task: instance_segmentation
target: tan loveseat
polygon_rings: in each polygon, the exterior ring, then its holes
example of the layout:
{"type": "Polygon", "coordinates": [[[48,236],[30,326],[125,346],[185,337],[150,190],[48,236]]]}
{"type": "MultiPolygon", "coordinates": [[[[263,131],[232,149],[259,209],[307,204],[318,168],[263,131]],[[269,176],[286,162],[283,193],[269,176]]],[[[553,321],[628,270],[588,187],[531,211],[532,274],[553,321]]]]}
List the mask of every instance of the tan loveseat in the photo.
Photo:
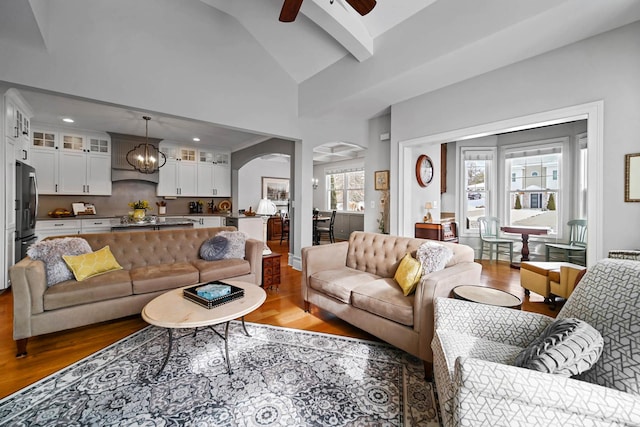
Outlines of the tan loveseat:
{"type": "Polygon", "coordinates": [[[260,285],[262,277],[262,256],[263,242],[247,238],[244,259],[229,259],[206,261],[198,257],[201,244],[221,231],[234,231],[234,227],[210,228],[177,229],[87,234],[68,236],[85,238],[94,251],[108,245],[114,256],[123,269],[92,277],[81,282],[69,280],[47,288],[44,262],[26,257],[11,268],[10,275],[14,305],[14,338],[17,342],[18,356],[25,354],[28,337],[77,327],[140,313],[146,303],[170,289],[206,281],[226,279],[235,279],[260,285]]]}
{"type": "Polygon", "coordinates": [[[458,285],[480,283],[481,265],[474,262],[474,253],[471,247],[445,242],[438,242],[452,249],[454,255],[444,269],[423,276],[414,294],[405,297],[394,279],[395,272],[404,255],[408,252],[414,256],[419,246],[428,240],[353,231],[348,242],[302,248],[302,293],[307,312],[311,304],[331,312],[340,318],[425,361],[425,369],[429,372],[433,358],[431,346],[434,329],[434,311],[433,302],[436,297],[449,297],[451,290],[458,285]]]}

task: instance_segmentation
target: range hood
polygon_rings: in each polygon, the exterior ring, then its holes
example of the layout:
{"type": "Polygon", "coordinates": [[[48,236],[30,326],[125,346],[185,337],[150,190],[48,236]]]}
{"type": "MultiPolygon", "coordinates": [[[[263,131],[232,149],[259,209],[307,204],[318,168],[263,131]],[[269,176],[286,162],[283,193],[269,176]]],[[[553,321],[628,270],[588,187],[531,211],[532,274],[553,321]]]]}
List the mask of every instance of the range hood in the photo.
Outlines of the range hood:
{"type": "MultiPolygon", "coordinates": [[[[151,174],[142,173],[134,169],[126,160],[127,153],[138,145],[145,142],[145,137],[108,132],[111,137],[112,157],[112,182],[127,180],[138,180],[150,182],[158,184],[159,176],[158,172],[151,174]]],[[[162,139],[148,138],[148,143],[157,148],[162,139]]]]}

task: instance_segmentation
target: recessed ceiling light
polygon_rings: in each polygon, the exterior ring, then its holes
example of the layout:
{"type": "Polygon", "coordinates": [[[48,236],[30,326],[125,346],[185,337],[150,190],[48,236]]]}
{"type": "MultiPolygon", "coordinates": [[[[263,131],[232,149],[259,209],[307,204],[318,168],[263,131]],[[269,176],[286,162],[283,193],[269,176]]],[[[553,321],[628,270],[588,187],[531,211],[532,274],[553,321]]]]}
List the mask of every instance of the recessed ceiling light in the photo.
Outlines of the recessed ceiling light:
{"type": "Polygon", "coordinates": [[[199,139],[201,138],[195,137],[194,136],[193,141],[198,142],[201,140],[199,139]]]}
{"type": "Polygon", "coordinates": [[[62,120],[67,123],[74,123],[74,120],[70,118],[63,118],[62,120]]]}

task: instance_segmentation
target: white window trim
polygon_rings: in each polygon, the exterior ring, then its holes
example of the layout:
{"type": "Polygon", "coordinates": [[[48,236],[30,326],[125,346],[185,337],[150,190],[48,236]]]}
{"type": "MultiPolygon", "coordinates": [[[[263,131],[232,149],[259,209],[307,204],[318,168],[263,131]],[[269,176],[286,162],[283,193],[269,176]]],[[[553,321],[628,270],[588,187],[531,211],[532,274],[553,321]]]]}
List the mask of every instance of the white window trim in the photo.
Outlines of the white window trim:
{"type": "Polygon", "coordinates": [[[486,197],[485,216],[495,216],[497,206],[497,195],[496,188],[498,172],[497,155],[497,147],[477,146],[466,145],[459,148],[459,161],[458,170],[460,174],[458,181],[458,190],[457,194],[461,195],[460,200],[456,203],[460,203],[459,236],[477,237],[479,234],[479,230],[467,229],[466,224],[467,213],[466,206],[466,181],[464,163],[467,159],[465,156],[470,153],[487,153],[491,158],[488,160],[490,163],[485,172],[489,177],[485,176],[485,191],[486,197]]]}
{"type": "MultiPolygon", "coordinates": [[[[548,236],[535,236],[539,240],[556,240],[558,236],[562,236],[572,208],[573,199],[571,197],[572,180],[571,159],[573,155],[570,149],[570,137],[562,137],[542,140],[531,141],[505,145],[499,148],[499,167],[503,169],[504,173],[500,175],[499,187],[505,195],[510,192],[511,175],[511,171],[506,169],[506,164],[507,156],[520,152],[534,150],[538,149],[542,151],[547,150],[552,150],[559,146],[562,154],[561,159],[562,164],[558,178],[558,197],[556,201],[559,207],[558,212],[558,229],[548,236]]],[[[510,199],[507,196],[500,198],[499,216],[504,219],[504,223],[508,224],[510,220],[510,208],[507,202],[510,199]]]]}

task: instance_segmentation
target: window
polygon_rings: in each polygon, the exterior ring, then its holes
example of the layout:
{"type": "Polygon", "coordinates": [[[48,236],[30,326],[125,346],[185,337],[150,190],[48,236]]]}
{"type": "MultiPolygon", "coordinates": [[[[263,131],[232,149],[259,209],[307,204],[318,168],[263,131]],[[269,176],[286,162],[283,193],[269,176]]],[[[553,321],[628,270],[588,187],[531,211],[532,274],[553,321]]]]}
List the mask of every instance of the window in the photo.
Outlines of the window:
{"type": "Polygon", "coordinates": [[[490,193],[492,173],[494,158],[494,149],[483,150],[481,149],[475,149],[471,150],[463,148],[462,153],[463,159],[463,178],[462,178],[464,198],[463,207],[463,216],[466,220],[465,229],[470,230],[478,230],[478,217],[490,215],[491,209],[490,193]]]}
{"type": "Polygon", "coordinates": [[[562,154],[562,143],[552,143],[543,145],[524,145],[507,147],[504,152],[505,171],[511,178],[511,186],[507,189],[506,200],[506,209],[508,217],[504,220],[506,224],[513,225],[548,226],[554,231],[558,231],[558,213],[562,207],[559,181],[558,177],[561,176],[562,154]]]}
{"type": "Polygon", "coordinates": [[[327,202],[326,208],[330,210],[359,212],[363,212],[365,207],[364,198],[364,182],[365,178],[363,169],[354,169],[356,170],[336,171],[332,171],[326,174],[327,202]]]}

